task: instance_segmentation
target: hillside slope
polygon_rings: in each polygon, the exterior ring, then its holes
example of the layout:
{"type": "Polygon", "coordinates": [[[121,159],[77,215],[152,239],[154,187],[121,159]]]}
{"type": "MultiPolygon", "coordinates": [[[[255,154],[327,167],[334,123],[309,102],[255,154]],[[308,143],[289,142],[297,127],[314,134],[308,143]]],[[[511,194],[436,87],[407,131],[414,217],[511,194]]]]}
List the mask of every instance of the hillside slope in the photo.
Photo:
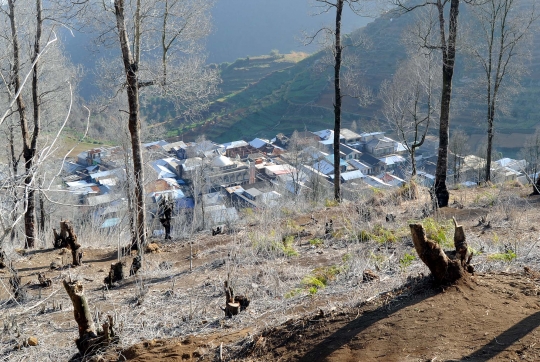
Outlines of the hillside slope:
{"type": "MultiPolygon", "coordinates": [[[[224,76],[223,95],[227,99],[217,108],[213,105],[210,112],[205,115],[205,121],[191,132],[184,132],[183,139],[191,139],[202,132],[212,139],[220,141],[242,138],[248,139],[257,136],[272,137],[278,132],[288,133],[295,129],[331,127],[333,123],[331,66],[321,67],[324,54],[320,52],[283,71],[270,74],[240,91],[232,94],[227,92],[228,84],[231,80],[224,76]]],[[[382,81],[390,79],[399,63],[407,56],[401,40],[403,34],[416,18],[415,14],[406,14],[396,18],[386,14],[363,28],[352,33],[349,39],[355,44],[359,38],[367,39],[367,45],[347,48],[361,72],[358,82],[377,94],[382,81]]],[[[498,146],[511,148],[520,147],[523,137],[536,127],[540,106],[536,100],[540,92],[540,75],[535,70],[540,62],[540,37],[535,35],[528,75],[523,81],[523,90],[513,98],[509,114],[500,116],[497,122],[497,131],[510,136],[500,137],[498,146]]],[[[483,105],[473,100],[468,84],[479,74],[468,72],[465,77],[464,55],[459,53],[454,84],[455,94],[453,105],[452,127],[464,128],[469,134],[479,135],[472,140],[476,143],[484,132],[483,105]]],[[[380,103],[376,101],[367,107],[360,104],[356,99],[346,98],[344,102],[344,126],[356,120],[361,130],[368,129],[381,118],[380,103]]],[[[462,24],[469,20],[467,10],[463,9],[461,17],[462,24]]],[[[375,126],[388,129],[383,123],[375,126]]]]}

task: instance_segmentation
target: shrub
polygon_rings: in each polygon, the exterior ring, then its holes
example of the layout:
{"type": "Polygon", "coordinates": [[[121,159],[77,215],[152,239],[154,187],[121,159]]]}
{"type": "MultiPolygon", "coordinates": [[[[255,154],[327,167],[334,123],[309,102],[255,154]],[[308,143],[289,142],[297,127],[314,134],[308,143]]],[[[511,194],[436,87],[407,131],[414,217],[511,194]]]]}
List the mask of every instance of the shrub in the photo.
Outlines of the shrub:
{"type": "Polygon", "coordinates": [[[324,241],[318,238],[314,238],[314,239],[309,240],[310,245],[317,247],[322,246],[324,243],[324,241]]]}
{"type": "Polygon", "coordinates": [[[294,249],[293,245],[294,241],[294,236],[290,235],[286,237],[285,237],[281,243],[277,242],[273,243],[275,249],[281,251],[285,256],[290,257],[298,256],[298,252],[294,249]]]}

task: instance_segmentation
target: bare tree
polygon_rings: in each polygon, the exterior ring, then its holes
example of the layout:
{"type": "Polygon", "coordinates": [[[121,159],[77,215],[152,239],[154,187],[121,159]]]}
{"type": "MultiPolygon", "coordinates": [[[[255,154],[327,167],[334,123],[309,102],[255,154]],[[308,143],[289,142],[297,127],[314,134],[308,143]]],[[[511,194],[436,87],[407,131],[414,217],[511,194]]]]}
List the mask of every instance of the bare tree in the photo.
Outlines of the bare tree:
{"type": "Polygon", "coordinates": [[[451,157],[452,165],[453,177],[454,185],[461,181],[461,172],[463,165],[463,160],[466,154],[470,151],[469,142],[469,137],[463,130],[459,129],[453,132],[450,137],[449,148],[451,152],[451,157]]]}
{"type": "MultiPolygon", "coordinates": [[[[24,206],[25,247],[30,248],[34,247],[36,236],[35,196],[36,184],[35,178],[36,172],[36,166],[39,158],[40,136],[45,126],[42,120],[44,114],[50,119],[56,118],[50,108],[44,112],[45,106],[52,103],[58,104],[66,98],[61,95],[66,85],[65,81],[70,81],[70,72],[67,68],[63,68],[64,72],[51,77],[51,70],[59,65],[59,61],[52,61],[56,57],[62,57],[58,47],[46,49],[48,45],[53,43],[57,40],[54,28],[56,21],[54,3],[48,3],[49,8],[44,9],[41,0],[31,1],[21,1],[9,0],[4,6],[0,7],[0,14],[4,19],[6,28],[1,30],[6,49],[9,55],[2,67],[2,78],[6,87],[4,92],[7,96],[8,103],[12,103],[11,116],[16,117],[21,131],[22,148],[21,152],[24,163],[24,186],[23,190],[24,206]],[[30,78],[29,90],[24,89],[25,81],[30,78]],[[45,52],[47,61],[42,64],[45,52]],[[46,66],[47,72],[42,71],[46,66]],[[30,107],[32,112],[27,112],[30,107]]],[[[18,158],[15,153],[14,139],[10,129],[10,137],[12,165],[14,174],[18,173],[18,158]]],[[[60,60],[61,63],[65,66],[65,60],[60,60]]]]}
{"type": "Polygon", "coordinates": [[[110,89],[112,84],[126,92],[128,109],[128,122],[131,139],[134,185],[134,195],[136,239],[132,241],[135,249],[146,243],[146,220],[143,161],[143,154],[141,146],[141,134],[140,103],[143,89],[175,101],[178,108],[185,114],[194,114],[207,105],[207,97],[214,92],[218,78],[217,71],[204,66],[205,59],[201,54],[201,39],[209,33],[210,27],[209,9],[214,5],[212,0],[199,1],[193,0],[159,0],[151,2],[115,0],[112,8],[109,4],[101,3],[96,5],[89,3],[89,7],[96,6],[95,11],[103,13],[104,8],[106,17],[104,23],[108,27],[114,20],[117,39],[121,53],[123,76],[119,78],[114,71],[107,73],[111,78],[103,77],[112,81],[106,86],[110,89]],[[157,47],[151,44],[160,43],[157,47]]]}
{"type": "Polygon", "coordinates": [[[491,169],[494,132],[494,123],[498,112],[504,110],[504,98],[516,93],[520,86],[519,81],[525,70],[523,63],[528,54],[524,46],[531,35],[531,27],[538,17],[533,3],[517,0],[486,0],[484,4],[473,7],[475,17],[469,37],[472,45],[471,53],[483,71],[483,79],[481,83],[484,88],[483,97],[487,110],[486,114],[487,126],[487,144],[485,172],[485,181],[491,181],[491,169]]]}
{"type": "Polygon", "coordinates": [[[341,31],[343,10],[346,5],[355,13],[359,14],[363,13],[365,4],[371,0],[315,0],[316,6],[320,11],[320,13],[326,13],[335,10],[335,26],[332,28],[325,27],[319,30],[315,36],[310,38],[312,41],[319,32],[324,32],[327,37],[332,38],[332,45],[334,76],[333,78],[334,84],[334,142],[333,146],[334,154],[334,199],[339,202],[342,200],[341,191],[340,162],[340,140],[342,100],[345,95],[342,92],[341,76],[344,46],[342,42],[342,36],[341,31]]]}
{"type": "Polygon", "coordinates": [[[436,103],[434,99],[435,81],[434,61],[432,52],[428,50],[413,55],[398,69],[391,81],[385,81],[381,86],[381,97],[383,101],[383,113],[388,122],[393,126],[400,140],[408,151],[411,161],[413,179],[417,173],[415,154],[417,149],[423,145],[429,128],[436,113],[436,103]]]}
{"type": "Polygon", "coordinates": [[[435,7],[435,22],[433,18],[427,19],[431,22],[425,34],[419,34],[420,46],[429,49],[440,50],[442,55],[442,72],[441,95],[439,121],[439,146],[434,188],[434,193],[439,207],[447,206],[449,201],[449,194],[446,183],[448,160],[448,152],[450,121],[450,108],[452,97],[452,86],[456,57],[456,49],[458,37],[458,16],[461,3],[474,3],[476,0],[423,0],[419,2],[413,2],[406,0],[390,0],[393,4],[397,6],[401,12],[408,12],[425,7],[435,7]]]}
{"type": "Polygon", "coordinates": [[[524,146],[520,151],[520,155],[526,160],[527,164],[526,168],[524,171],[528,174],[532,174],[531,182],[533,185],[533,195],[540,195],[539,180],[538,173],[540,169],[540,129],[537,128],[534,134],[529,136],[526,140],[524,146]]]}

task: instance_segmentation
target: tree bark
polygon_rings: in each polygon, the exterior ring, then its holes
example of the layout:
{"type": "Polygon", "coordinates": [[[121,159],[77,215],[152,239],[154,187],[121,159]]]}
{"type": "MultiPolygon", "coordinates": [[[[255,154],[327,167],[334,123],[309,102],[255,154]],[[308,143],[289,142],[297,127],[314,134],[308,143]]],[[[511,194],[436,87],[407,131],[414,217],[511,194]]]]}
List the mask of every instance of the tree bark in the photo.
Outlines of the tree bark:
{"type": "Polygon", "coordinates": [[[455,224],[456,228],[454,237],[454,241],[456,249],[453,253],[446,254],[436,242],[427,238],[424,228],[421,224],[410,224],[412,238],[415,249],[420,258],[430,270],[436,281],[442,284],[453,283],[460,279],[468,277],[468,272],[472,272],[473,270],[469,263],[472,256],[467,254],[467,245],[465,241],[465,235],[462,227],[455,224]]]}
{"type": "Polygon", "coordinates": [[[126,263],[123,261],[119,261],[119,262],[112,264],[110,269],[109,274],[104,280],[104,283],[108,285],[109,289],[110,288],[114,285],[113,284],[119,281],[124,279],[126,275],[126,263]]]}
{"type": "Polygon", "coordinates": [[[73,229],[73,226],[70,221],[66,220],[60,222],[60,233],[58,233],[56,229],[53,229],[54,237],[54,248],[69,248],[71,251],[73,260],[72,265],[74,266],[78,266],[82,265],[83,250],[81,245],[77,242],[78,238],[76,234],[73,229]]]}
{"type": "Polygon", "coordinates": [[[224,281],[224,287],[226,296],[226,300],[225,307],[223,310],[225,314],[226,317],[231,317],[238,314],[240,310],[240,303],[236,302],[235,301],[234,292],[232,287],[230,286],[228,281],[224,281]]]}
{"type": "Polygon", "coordinates": [[[449,198],[449,193],[446,184],[448,161],[449,128],[450,124],[450,109],[452,94],[452,83],[456,54],[456,48],[459,8],[460,0],[451,0],[449,16],[448,37],[447,41],[445,35],[444,6],[438,2],[439,20],[443,53],[442,87],[441,100],[441,109],[439,131],[439,145],[434,188],[434,193],[439,207],[443,207],[448,206],[449,198]]]}
{"type": "Polygon", "coordinates": [[[77,347],[81,355],[88,356],[109,345],[118,341],[113,328],[113,319],[108,315],[108,320],[102,326],[102,331],[97,332],[93,322],[91,313],[84,292],[83,284],[79,281],[70,282],[63,280],[64,287],[72,302],[74,309],[74,318],[78,325],[79,337],[76,341],[77,347]]]}
{"type": "Polygon", "coordinates": [[[334,143],[333,147],[334,151],[334,199],[339,202],[341,201],[340,156],[340,140],[341,118],[341,113],[342,99],[340,81],[340,74],[342,59],[341,28],[342,12],[343,10],[344,0],[337,0],[336,5],[335,42],[334,67],[334,89],[335,93],[334,114],[335,118],[334,129],[334,143]]]}
{"type": "MultiPolygon", "coordinates": [[[[140,130],[139,92],[138,67],[138,62],[133,57],[131,53],[125,19],[124,4],[124,0],[115,0],[114,2],[117,25],[126,79],[126,87],[129,109],[129,114],[128,127],[130,132],[131,140],[134,175],[135,211],[136,217],[135,221],[136,233],[135,232],[136,240],[132,240],[133,249],[143,251],[147,243],[145,222],[146,218],[145,202],[143,161],[140,130]]],[[[135,39],[135,44],[137,49],[139,39],[135,39]]],[[[140,24],[134,25],[138,29],[140,24]]]]}
{"type": "MultiPolygon", "coordinates": [[[[12,71],[15,94],[19,93],[16,99],[23,144],[23,155],[25,162],[25,176],[24,181],[25,187],[24,191],[25,211],[24,219],[25,225],[25,248],[33,248],[35,244],[35,211],[34,192],[32,188],[33,174],[33,161],[35,153],[35,145],[39,131],[39,123],[33,133],[31,141],[26,114],[26,107],[24,103],[21,88],[22,87],[20,69],[20,49],[18,35],[18,27],[15,10],[15,0],[8,0],[9,14],[9,18],[11,29],[11,37],[13,56],[13,60],[12,71]]],[[[41,13],[39,11],[37,21],[37,30],[40,31],[41,27],[41,13]]],[[[34,75],[31,83],[34,88],[34,75]]],[[[40,9],[38,4],[38,10],[40,9]]]]}
{"type": "Polygon", "coordinates": [[[540,177],[537,177],[535,185],[533,188],[533,192],[532,195],[540,195],[540,177]]]}

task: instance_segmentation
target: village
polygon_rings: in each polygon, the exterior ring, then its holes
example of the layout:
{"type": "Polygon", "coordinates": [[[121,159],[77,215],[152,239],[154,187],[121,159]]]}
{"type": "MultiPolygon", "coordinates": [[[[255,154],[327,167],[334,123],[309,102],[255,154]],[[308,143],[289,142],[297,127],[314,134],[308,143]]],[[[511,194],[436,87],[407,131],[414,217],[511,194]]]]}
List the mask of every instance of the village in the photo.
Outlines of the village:
{"type": "MultiPolygon", "coordinates": [[[[201,138],[195,142],[178,141],[170,143],[163,140],[144,144],[147,166],[145,171],[147,208],[153,222],[151,230],[156,237],[163,233],[159,224],[160,204],[163,200],[172,201],[174,214],[190,217],[196,208],[202,215],[202,229],[222,225],[230,225],[239,219],[241,210],[272,207],[292,198],[302,197],[313,200],[331,199],[334,177],[333,130],[295,132],[291,135],[278,134],[271,140],[256,138],[250,141],[239,140],[220,144],[201,138]]],[[[85,151],[64,162],[62,185],[74,198],[75,203],[85,206],[94,223],[103,231],[111,230],[126,222],[124,216],[129,204],[129,183],[125,170],[126,156],[120,147],[101,147],[85,151]]],[[[342,129],[340,133],[340,174],[343,198],[352,201],[375,190],[396,188],[403,185],[411,178],[410,153],[402,143],[386,136],[384,132],[357,133],[349,129],[342,129]]],[[[450,154],[448,183],[456,187],[471,187],[481,183],[486,161],[478,156],[450,154]]],[[[435,177],[437,138],[428,136],[425,143],[414,153],[418,171],[415,179],[423,186],[432,187],[435,177]]],[[[502,158],[493,163],[492,176],[494,183],[517,181],[524,185],[536,175],[526,175],[527,161],[502,158]]]]}

